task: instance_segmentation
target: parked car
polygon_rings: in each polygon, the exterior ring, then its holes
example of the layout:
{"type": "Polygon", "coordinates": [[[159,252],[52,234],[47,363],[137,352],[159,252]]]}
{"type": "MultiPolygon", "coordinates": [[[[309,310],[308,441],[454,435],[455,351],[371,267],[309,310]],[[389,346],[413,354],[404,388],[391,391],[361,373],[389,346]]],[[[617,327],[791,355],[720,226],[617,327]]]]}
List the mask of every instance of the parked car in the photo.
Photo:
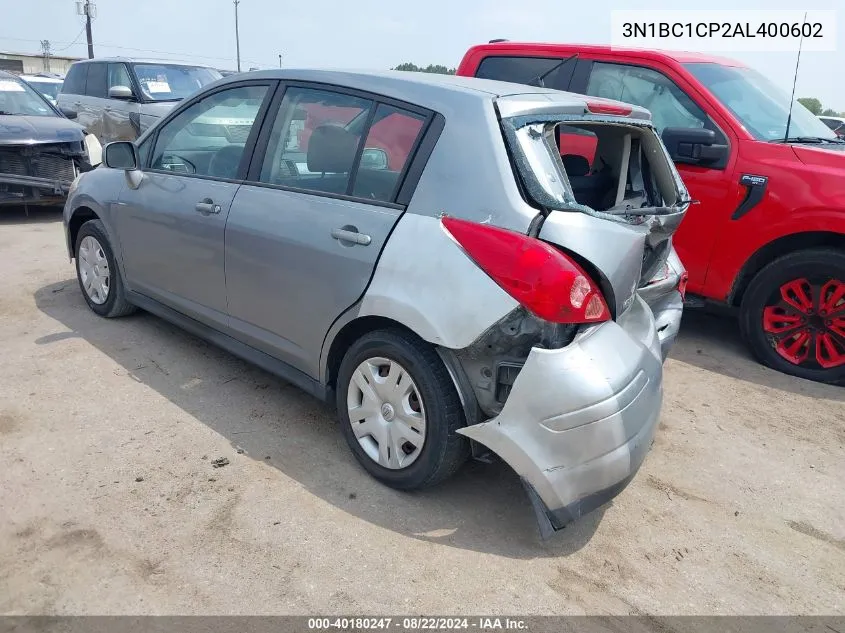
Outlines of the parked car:
{"type": "Polygon", "coordinates": [[[825,116],[821,116],[817,117],[840,138],[845,138],[845,117],[825,116]]]}
{"type": "Polygon", "coordinates": [[[25,81],[11,73],[0,71],[0,205],[22,205],[59,204],[63,202],[72,182],[80,172],[88,170],[100,162],[101,147],[95,136],[87,133],[84,127],[68,119],[76,116],[71,110],[63,114],[25,81]]]}
{"type": "Polygon", "coordinates": [[[57,100],[59,106],[70,108],[78,112],[78,120],[103,143],[118,140],[134,140],[153,123],[172,109],[175,104],[204,86],[220,78],[221,74],[214,68],[164,61],[117,58],[78,61],[71,65],[57,100]]]}
{"type": "Polygon", "coordinates": [[[619,493],[638,468],[651,444],[662,400],[662,356],[654,314],[636,289],[665,265],[670,238],[690,199],[644,109],[508,83],[421,74],[275,70],[227,77],[186,100],[137,141],[107,144],[103,167],[79,177],[64,209],[68,253],[75,261],[82,296],[96,314],[114,318],[141,307],[210,340],[336,405],[343,435],[362,466],[378,480],[401,490],[429,486],[452,475],[471,452],[495,451],[524,479],[544,531],[556,529],[619,493]],[[550,138],[560,125],[597,134],[599,158],[608,164],[607,199],[593,209],[577,201],[550,138]],[[223,117],[225,107],[253,120],[249,133],[231,144],[210,146],[190,129],[205,116],[223,117]]]}
{"type": "Polygon", "coordinates": [[[58,104],[56,98],[63,83],[63,79],[50,75],[20,75],[20,77],[47,99],[54,105],[58,104]]]}
{"type": "MultiPolygon", "coordinates": [[[[546,86],[592,96],[621,99],[649,109],[658,130],[695,201],[673,242],[688,273],[688,296],[695,306],[714,301],[738,309],[740,329],[752,351],[762,363],[788,374],[829,383],[845,384],[845,143],[797,101],[793,102],[764,76],[738,62],[699,54],[577,45],[501,42],[474,46],[464,55],[457,74],[546,86]]],[[[564,153],[582,153],[588,161],[590,148],[580,139],[573,149],[570,137],[561,145],[564,153]]]]}

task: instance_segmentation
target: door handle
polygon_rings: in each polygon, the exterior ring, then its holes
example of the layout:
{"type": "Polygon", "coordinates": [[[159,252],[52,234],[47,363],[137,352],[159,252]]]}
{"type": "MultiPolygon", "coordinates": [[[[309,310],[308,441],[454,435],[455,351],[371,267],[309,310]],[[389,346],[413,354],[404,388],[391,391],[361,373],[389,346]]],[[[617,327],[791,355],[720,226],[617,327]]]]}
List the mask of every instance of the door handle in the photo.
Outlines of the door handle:
{"type": "Polygon", "coordinates": [[[371,242],[371,236],[365,234],[359,233],[357,227],[347,225],[340,228],[335,228],[330,231],[333,238],[339,240],[341,244],[351,246],[355,244],[365,246],[369,245],[371,242]]]}
{"type": "Polygon", "coordinates": [[[195,210],[205,215],[218,214],[221,212],[221,206],[213,202],[209,197],[195,204],[195,210]]]}

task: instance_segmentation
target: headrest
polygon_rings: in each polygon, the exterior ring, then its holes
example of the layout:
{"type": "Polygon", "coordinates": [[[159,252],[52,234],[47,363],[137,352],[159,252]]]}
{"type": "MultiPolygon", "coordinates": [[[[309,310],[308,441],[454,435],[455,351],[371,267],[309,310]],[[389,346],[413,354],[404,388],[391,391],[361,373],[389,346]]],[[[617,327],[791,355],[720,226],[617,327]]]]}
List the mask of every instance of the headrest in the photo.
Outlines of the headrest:
{"type": "Polygon", "coordinates": [[[358,148],[358,137],[342,127],[335,125],[327,124],[318,127],[313,131],[308,141],[307,160],[307,167],[310,172],[339,173],[345,173],[350,171],[358,148]]]}
{"type": "Polygon", "coordinates": [[[561,157],[565,169],[569,177],[577,177],[589,175],[590,165],[588,160],[584,156],[576,154],[566,154],[561,157]]]}

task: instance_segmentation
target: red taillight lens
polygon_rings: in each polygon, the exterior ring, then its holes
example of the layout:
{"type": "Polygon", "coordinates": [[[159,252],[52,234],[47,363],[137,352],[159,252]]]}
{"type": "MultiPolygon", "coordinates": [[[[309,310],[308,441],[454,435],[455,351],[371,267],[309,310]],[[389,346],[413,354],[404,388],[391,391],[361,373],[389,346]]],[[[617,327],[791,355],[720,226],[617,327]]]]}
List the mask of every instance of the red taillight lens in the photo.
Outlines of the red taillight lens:
{"type": "Polygon", "coordinates": [[[682,274],[678,286],[678,290],[681,296],[684,301],[687,288],[688,280],[688,272],[684,271],[682,274]]]}
{"type": "Polygon", "coordinates": [[[558,323],[584,323],[605,321],[610,318],[610,312],[600,290],[578,265],[562,253],[545,242],[508,230],[444,216],[442,225],[475,263],[509,294],[528,310],[543,320],[558,323]]]}
{"type": "Polygon", "coordinates": [[[632,107],[626,105],[609,102],[597,101],[587,101],[586,106],[587,112],[594,114],[601,114],[623,116],[629,116],[632,112],[632,107]]]}

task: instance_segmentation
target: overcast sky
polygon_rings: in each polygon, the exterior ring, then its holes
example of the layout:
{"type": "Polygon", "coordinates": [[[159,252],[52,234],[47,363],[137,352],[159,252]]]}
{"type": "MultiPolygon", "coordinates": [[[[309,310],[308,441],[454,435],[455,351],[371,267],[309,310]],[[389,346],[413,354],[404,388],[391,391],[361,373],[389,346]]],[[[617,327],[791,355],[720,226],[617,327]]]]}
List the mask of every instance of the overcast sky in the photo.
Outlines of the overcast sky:
{"type": "MultiPolygon", "coordinates": [[[[425,65],[432,63],[455,67],[469,46],[499,37],[515,40],[607,44],[610,40],[610,10],[633,8],[630,2],[599,0],[512,0],[427,0],[420,2],[398,0],[240,0],[241,66],[277,66],[280,52],[285,66],[385,68],[407,61],[425,65]]],[[[97,0],[98,16],[94,23],[95,55],[128,55],[191,60],[225,68],[235,68],[234,8],[231,0],[97,0]]],[[[40,39],[50,39],[55,53],[86,56],[82,18],[75,14],[75,0],[28,0],[14,2],[14,11],[4,11],[0,27],[0,51],[38,52],[40,39]]],[[[796,96],[817,96],[825,106],[845,111],[845,4],[840,0],[815,0],[812,9],[837,9],[838,52],[805,52],[802,57],[796,96]]],[[[728,53],[765,73],[786,90],[791,90],[795,53],[728,53]]],[[[711,0],[700,7],[711,9],[801,9],[797,0],[711,0]]],[[[678,0],[643,2],[650,9],[679,9],[678,0]]],[[[685,3],[682,8],[694,8],[693,3],[685,3]]]]}

